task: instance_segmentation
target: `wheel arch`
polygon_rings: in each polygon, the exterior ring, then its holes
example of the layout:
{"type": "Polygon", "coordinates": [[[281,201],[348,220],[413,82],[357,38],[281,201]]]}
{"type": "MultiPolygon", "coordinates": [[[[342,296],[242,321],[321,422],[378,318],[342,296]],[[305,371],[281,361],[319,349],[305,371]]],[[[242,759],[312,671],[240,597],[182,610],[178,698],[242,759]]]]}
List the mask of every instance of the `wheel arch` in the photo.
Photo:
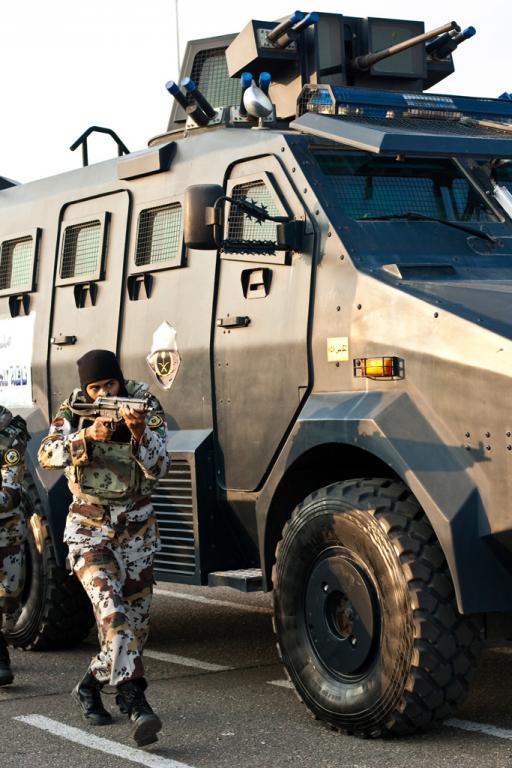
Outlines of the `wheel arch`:
{"type": "Polygon", "coordinates": [[[512,575],[489,536],[484,504],[467,463],[467,454],[462,447],[450,445],[438,435],[440,427],[422,413],[406,394],[399,393],[364,392],[311,395],[288,438],[256,502],[256,509],[264,588],[272,589],[271,572],[277,540],[294,507],[298,493],[306,489],[308,493],[332,482],[361,477],[399,478],[418,500],[434,530],[447,561],[460,613],[512,611],[512,575]],[[283,503],[288,494],[289,504],[283,503]]]}
{"type": "Polygon", "coordinates": [[[345,443],[327,442],[311,446],[287,467],[273,494],[267,511],[264,532],[263,557],[263,577],[268,589],[272,588],[272,570],[275,559],[275,551],[285,525],[291,517],[294,509],[304,498],[314,491],[330,484],[359,477],[378,477],[394,479],[400,479],[390,466],[377,456],[359,447],[345,443]]]}

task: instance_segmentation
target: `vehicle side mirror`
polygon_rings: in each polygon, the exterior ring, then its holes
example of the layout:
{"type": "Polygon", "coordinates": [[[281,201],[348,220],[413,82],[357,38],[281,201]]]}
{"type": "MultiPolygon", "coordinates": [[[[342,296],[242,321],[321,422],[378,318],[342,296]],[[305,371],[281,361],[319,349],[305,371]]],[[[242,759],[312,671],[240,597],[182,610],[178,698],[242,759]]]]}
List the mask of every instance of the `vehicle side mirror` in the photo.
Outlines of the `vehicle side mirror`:
{"type": "Polygon", "coordinates": [[[301,220],[293,220],[285,222],[278,223],[276,228],[277,242],[277,250],[294,251],[302,251],[304,247],[305,225],[305,221],[301,220]]]}
{"type": "Polygon", "coordinates": [[[214,225],[214,204],[218,199],[223,197],[224,193],[222,186],[213,184],[207,185],[196,185],[190,186],[185,190],[184,205],[184,237],[185,245],[189,248],[205,250],[213,250],[218,248],[215,238],[214,225]]]}

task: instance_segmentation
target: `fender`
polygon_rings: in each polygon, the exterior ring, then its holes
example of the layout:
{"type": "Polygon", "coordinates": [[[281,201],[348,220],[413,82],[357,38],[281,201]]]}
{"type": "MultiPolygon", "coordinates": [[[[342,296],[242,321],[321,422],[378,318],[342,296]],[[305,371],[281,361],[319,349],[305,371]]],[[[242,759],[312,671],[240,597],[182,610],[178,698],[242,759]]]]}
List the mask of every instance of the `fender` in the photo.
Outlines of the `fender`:
{"type": "Polygon", "coordinates": [[[37,459],[37,454],[41,441],[48,433],[49,426],[47,417],[40,407],[18,408],[15,411],[25,419],[31,438],[28,443],[25,458],[26,468],[35,484],[42,506],[44,516],[48,522],[53,546],[58,566],[64,566],[67,552],[67,548],[63,541],[63,536],[67,513],[71,498],[68,488],[66,479],[62,471],[48,471],[41,468],[37,459]]]}
{"type": "MultiPolygon", "coordinates": [[[[422,413],[406,393],[372,391],[363,393],[312,394],[308,399],[272,470],[256,504],[260,550],[264,554],[269,509],[280,479],[299,457],[317,446],[336,443],[359,448],[385,462],[415,495],[430,521],[446,557],[455,589],[459,610],[463,613],[474,613],[512,610],[512,555],[494,541],[489,522],[474,476],[479,471],[478,456],[468,454],[463,445],[451,445],[443,428],[432,412],[422,413]]],[[[268,563],[262,562],[263,573],[267,573],[268,563]]],[[[366,474],[362,466],[361,477],[366,474]]]]}

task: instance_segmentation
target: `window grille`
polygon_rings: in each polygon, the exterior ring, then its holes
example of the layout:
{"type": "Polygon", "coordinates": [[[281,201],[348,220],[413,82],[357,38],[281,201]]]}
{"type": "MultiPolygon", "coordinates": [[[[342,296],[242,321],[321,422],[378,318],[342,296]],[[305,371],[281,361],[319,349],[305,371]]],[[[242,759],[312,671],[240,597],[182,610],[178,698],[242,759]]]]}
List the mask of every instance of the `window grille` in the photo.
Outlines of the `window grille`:
{"type": "Polygon", "coordinates": [[[496,217],[480,194],[475,192],[456,165],[451,160],[437,159],[409,158],[398,162],[394,159],[383,157],[375,158],[353,153],[314,151],[315,156],[323,173],[323,179],[320,191],[328,197],[330,202],[346,215],[359,220],[382,216],[398,217],[409,212],[449,221],[494,221],[496,217]]]}
{"type": "Polygon", "coordinates": [[[141,211],[139,216],[135,260],[136,267],[176,260],[181,252],[182,208],[179,202],[141,211]]]}
{"type": "MultiPolygon", "coordinates": [[[[229,239],[250,241],[252,240],[277,241],[277,223],[269,221],[259,222],[243,213],[237,206],[231,206],[229,218],[229,239]]],[[[268,213],[273,216],[281,215],[266,184],[262,181],[251,181],[233,187],[231,195],[234,199],[245,199],[256,204],[260,207],[264,206],[268,213]]]]}
{"type": "MultiPolygon", "coordinates": [[[[213,49],[201,51],[195,56],[190,78],[197,84],[199,89],[213,107],[230,106],[235,106],[240,103],[241,89],[239,78],[230,78],[228,71],[225,54],[225,46],[213,49]]],[[[192,99],[189,95],[189,102],[192,103],[192,99]]]]}
{"type": "Polygon", "coordinates": [[[5,290],[21,288],[32,288],[31,284],[33,271],[34,250],[33,239],[32,235],[20,238],[6,241],[2,243],[0,261],[0,290],[5,290]]]}
{"type": "Polygon", "coordinates": [[[87,275],[97,272],[100,263],[101,253],[101,224],[100,219],[79,224],[68,226],[65,231],[61,262],[60,277],[64,279],[87,275]]]}

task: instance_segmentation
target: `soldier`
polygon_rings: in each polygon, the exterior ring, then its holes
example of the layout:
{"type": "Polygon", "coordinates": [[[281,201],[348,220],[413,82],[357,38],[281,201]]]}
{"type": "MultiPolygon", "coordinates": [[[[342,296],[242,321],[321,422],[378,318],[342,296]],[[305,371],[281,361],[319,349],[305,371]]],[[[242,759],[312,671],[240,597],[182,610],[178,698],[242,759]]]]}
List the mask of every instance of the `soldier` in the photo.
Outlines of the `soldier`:
{"type": "Polygon", "coordinates": [[[69,549],[70,564],[91,600],[94,609],[101,650],[91,661],[88,671],[72,692],[72,696],[82,709],[84,717],[91,725],[107,725],[113,720],[102,704],[100,690],[107,682],[117,687],[116,699],[121,711],[130,715],[133,736],[139,747],[156,741],[161,722],[146,700],[142,652],[148,635],[150,606],[152,594],[154,553],[159,547],[159,535],[149,496],[156,483],[168,470],[169,460],[166,450],[166,425],[161,407],[144,383],[125,381],[115,354],[105,350],[91,350],[77,361],[81,390],[75,390],[67,401],[63,402],[51,425],[49,435],[43,439],[38,456],[41,466],[47,469],[64,468],[73,497],[69,510],[64,537],[69,549]],[[146,423],[145,415],[127,406],[121,407],[122,420],[113,432],[106,417],[82,419],[73,410],[73,403],[94,402],[99,396],[117,396],[147,399],[151,414],[146,423]]]}
{"type": "Polygon", "coordinates": [[[26,535],[26,522],[21,499],[21,488],[24,472],[24,455],[28,434],[25,422],[20,416],[13,417],[10,411],[0,405],[0,462],[1,472],[0,495],[0,686],[7,685],[13,682],[14,676],[11,669],[9,655],[5,638],[1,630],[2,620],[6,626],[14,622],[23,585],[24,559],[24,543],[26,535]]]}

